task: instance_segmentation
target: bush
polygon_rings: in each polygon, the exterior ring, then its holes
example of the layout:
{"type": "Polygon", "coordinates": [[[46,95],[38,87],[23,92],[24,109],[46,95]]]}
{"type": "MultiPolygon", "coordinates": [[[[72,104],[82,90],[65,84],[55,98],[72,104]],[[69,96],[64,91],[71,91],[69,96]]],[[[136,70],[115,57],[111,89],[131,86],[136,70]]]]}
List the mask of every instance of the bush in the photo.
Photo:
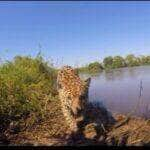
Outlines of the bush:
{"type": "Polygon", "coordinates": [[[112,69],[113,57],[109,56],[107,58],[106,56],[103,60],[103,64],[105,69],[112,69]]]}
{"type": "Polygon", "coordinates": [[[103,66],[98,62],[94,62],[92,63],[91,63],[82,67],[76,68],[74,69],[79,73],[77,74],[82,73],[86,73],[93,74],[98,73],[102,71],[103,71],[103,66]]]}
{"type": "Polygon", "coordinates": [[[126,64],[124,59],[120,56],[115,56],[113,59],[112,68],[117,68],[126,67],[126,64]]]}
{"type": "Polygon", "coordinates": [[[12,62],[6,62],[5,64],[1,64],[0,69],[0,114],[1,122],[10,122],[20,120],[29,116],[32,116],[32,123],[33,123],[43,118],[45,114],[47,101],[52,100],[54,99],[57,94],[56,87],[56,75],[57,73],[55,69],[51,66],[49,67],[47,62],[43,62],[45,61],[41,58],[43,57],[38,56],[36,58],[26,57],[16,56],[12,62]]]}
{"type": "Polygon", "coordinates": [[[89,72],[92,73],[97,73],[102,71],[103,69],[102,65],[98,62],[92,62],[94,63],[90,63],[88,67],[89,72]]]}
{"type": "Polygon", "coordinates": [[[128,67],[139,66],[140,64],[139,59],[136,58],[138,57],[136,57],[132,54],[128,55],[127,55],[125,59],[126,61],[126,63],[128,67]]]}
{"type": "Polygon", "coordinates": [[[88,65],[85,66],[77,68],[74,69],[76,70],[78,74],[81,73],[89,73],[88,66],[88,65]]]}

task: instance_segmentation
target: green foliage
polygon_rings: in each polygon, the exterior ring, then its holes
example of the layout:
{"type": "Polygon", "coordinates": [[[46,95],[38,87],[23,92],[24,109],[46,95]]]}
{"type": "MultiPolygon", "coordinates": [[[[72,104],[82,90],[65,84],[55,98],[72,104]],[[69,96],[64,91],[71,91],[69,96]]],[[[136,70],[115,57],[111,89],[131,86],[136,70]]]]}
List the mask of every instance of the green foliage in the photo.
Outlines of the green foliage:
{"type": "Polygon", "coordinates": [[[103,60],[103,64],[99,63],[101,62],[96,62],[90,63],[90,64],[83,67],[77,68],[75,69],[80,73],[96,73],[100,72],[105,69],[105,70],[116,69],[114,68],[130,67],[138,66],[143,65],[150,65],[150,56],[144,56],[142,55],[138,57],[136,57],[132,54],[127,55],[125,58],[124,58],[120,56],[113,56],[115,57],[109,56],[104,58],[103,60]]]}
{"type": "Polygon", "coordinates": [[[140,56],[139,60],[140,58],[140,64],[142,65],[146,65],[150,64],[150,56],[142,56],[144,55],[140,56]]]}
{"type": "Polygon", "coordinates": [[[88,66],[88,68],[89,72],[94,73],[101,72],[103,69],[102,65],[98,62],[92,62],[94,63],[90,63],[88,66]]]}
{"type": "Polygon", "coordinates": [[[146,56],[147,61],[147,65],[148,63],[150,66],[150,56],[146,56]]]}
{"type": "Polygon", "coordinates": [[[119,68],[127,66],[126,65],[125,60],[120,56],[115,56],[113,59],[112,68],[119,68]]]}
{"type": "Polygon", "coordinates": [[[105,57],[103,61],[104,67],[106,69],[111,69],[112,68],[113,58],[110,56],[106,57],[105,57]]]}
{"type": "Polygon", "coordinates": [[[147,64],[147,60],[146,56],[142,56],[144,55],[140,56],[140,64],[144,64],[143,65],[147,64]]]}
{"type": "Polygon", "coordinates": [[[88,66],[89,65],[86,65],[81,67],[75,68],[78,73],[89,73],[88,66]]]}
{"type": "Polygon", "coordinates": [[[79,72],[77,73],[97,73],[102,71],[103,70],[103,66],[98,62],[95,62],[91,63],[83,67],[77,68],[75,69],[79,72]]]}
{"type": "Polygon", "coordinates": [[[47,62],[46,61],[45,63],[41,56],[37,56],[36,58],[26,57],[16,56],[12,62],[7,62],[4,64],[0,66],[0,118],[11,121],[17,118],[21,119],[25,117],[29,116],[32,114],[34,120],[32,121],[34,122],[38,120],[43,118],[46,110],[46,107],[47,101],[52,100],[55,98],[57,92],[56,91],[56,76],[57,72],[56,71],[52,66],[48,66],[47,62]]]}
{"type": "Polygon", "coordinates": [[[127,66],[131,67],[135,66],[139,66],[140,64],[139,59],[138,59],[132,54],[128,55],[127,55],[125,59],[127,64],[127,66]]]}

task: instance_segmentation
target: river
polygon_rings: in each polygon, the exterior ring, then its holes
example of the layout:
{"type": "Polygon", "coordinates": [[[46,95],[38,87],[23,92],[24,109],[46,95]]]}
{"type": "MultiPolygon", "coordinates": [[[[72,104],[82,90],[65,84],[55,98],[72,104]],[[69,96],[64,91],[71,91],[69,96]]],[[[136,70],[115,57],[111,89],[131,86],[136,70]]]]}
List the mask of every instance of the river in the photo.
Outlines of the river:
{"type": "Polygon", "coordinates": [[[127,114],[133,110],[134,110],[133,114],[133,115],[141,117],[150,118],[150,66],[142,66],[138,67],[124,68],[118,69],[114,69],[108,72],[104,71],[94,76],[92,76],[88,74],[81,74],[80,77],[82,78],[86,78],[90,76],[91,76],[91,82],[89,90],[89,100],[93,102],[99,102],[105,106],[108,110],[112,112],[117,113],[127,114]],[[134,111],[135,106],[136,108],[134,111]]]}

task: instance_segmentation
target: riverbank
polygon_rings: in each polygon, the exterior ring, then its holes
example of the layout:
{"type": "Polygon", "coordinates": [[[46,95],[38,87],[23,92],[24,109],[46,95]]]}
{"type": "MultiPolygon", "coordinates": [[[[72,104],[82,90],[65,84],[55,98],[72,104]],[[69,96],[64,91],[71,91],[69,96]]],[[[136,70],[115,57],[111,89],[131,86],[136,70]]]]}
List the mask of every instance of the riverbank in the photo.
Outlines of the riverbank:
{"type": "Polygon", "coordinates": [[[108,71],[114,69],[116,69],[128,67],[143,66],[150,65],[150,56],[143,56],[145,55],[137,56],[136,58],[136,56],[132,54],[128,54],[126,57],[118,56],[113,56],[115,57],[111,56],[106,57],[101,61],[103,62],[98,61],[87,64],[81,67],[75,68],[81,73],[86,73],[90,74],[95,73],[99,73],[103,71],[103,70],[108,71]]]}
{"type": "Polygon", "coordinates": [[[40,123],[35,125],[31,128],[29,129],[15,134],[13,131],[13,128],[9,128],[5,134],[5,138],[6,138],[8,142],[6,145],[22,145],[43,146],[41,145],[50,146],[59,146],[70,145],[69,142],[72,145],[116,145],[120,146],[125,145],[130,146],[134,145],[137,146],[150,145],[150,120],[142,119],[144,118],[131,117],[131,119],[127,122],[121,126],[117,128],[114,128],[114,126],[126,118],[126,116],[119,114],[113,114],[114,119],[115,117],[116,122],[114,125],[109,128],[107,128],[106,132],[101,133],[101,134],[98,140],[94,138],[95,132],[91,124],[88,130],[88,134],[86,135],[89,139],[78,138],[78,140],[76,141],[72,139],[74,141],[69,141],[71,135],[69,133],[68,127],[65,122],[64,120],[65,120],[62,114],[59,102],[52,102],[48,104],[49,117],[44,121],[40,123]]]}
{"type": "MultiPolygon", "coordinates": [[[[116,145],[121,146],[121,145],[134,146],[149,146],[150,144],[150,120],[138,117],[131,117],[128,121],[119,127],[117,128],[112,128],[108,134],[107,133],[108,139],[107,138],[108,142],[110,140],[112,145],[116,145]]],[[[115,114],[114,117],[116,119],[117,123],[122,122],[127,116],[119,114],[115,114]]]]}

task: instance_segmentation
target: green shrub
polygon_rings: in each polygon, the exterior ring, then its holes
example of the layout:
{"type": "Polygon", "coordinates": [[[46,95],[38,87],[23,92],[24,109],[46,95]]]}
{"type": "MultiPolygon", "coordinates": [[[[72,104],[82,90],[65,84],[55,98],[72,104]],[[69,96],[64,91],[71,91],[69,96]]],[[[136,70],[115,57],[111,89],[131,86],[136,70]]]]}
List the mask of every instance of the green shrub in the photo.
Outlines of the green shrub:
{"type": "Polygon", "coordinates": [[[103,69],[102,65],[98,62],[92,62],[94,63],[90,63],[88,66],[88,69],[90,73],[98,73],[102,71],[103,69]]]}
{"type": "Polygon", "coordinates": [[[75,68],[78,73],[86,73],[93,74],[98,73],[103,71],[103,65],[102,67],[101,63],[97,62],[91,62],[93,63],[89,63],[88,65],[82,66],[84,67],[75,68]]]}
{"type": "Polygon", "coordinates": [[[109,57],[105,57],[103,60],[103,64],[105,69],[112,69],[113,59],[113,57],[111,56],[107,56],[109,57]]]}
{"type": "Polygon", "coordinates": [[[126,56],[125,60],[128,67],[139,66],[140,64],[139,59],[132,54],[130,54],[126,56]]]}
{"type": "Polygon", "coordinates": [[[19,120],[31,115],[34,116],[32,121],[33,123],[43,118],[45,114],[47,101],[52,100],[54,100],[56,95],[57,95],[56,86],[56,75],[57,73],[53,66],[48,66],[48,63],[43,60],[42,57],[38,56],[36,58],[26,57],[16,56],[12,62],[6,62],[5,64],[1,64],[0,69],[0,115],[1,121],[4,120],[4,122],[10,122],[14,120],[19,120]]]}
{"type": "Polygon", "coordinates": [[[119,68],[126,67],[126,64],[124,59],[122,58],[124,57],[119,56],[115,56],[113,59],[112,68],[116,69],[114,68],[119,68]]]}

